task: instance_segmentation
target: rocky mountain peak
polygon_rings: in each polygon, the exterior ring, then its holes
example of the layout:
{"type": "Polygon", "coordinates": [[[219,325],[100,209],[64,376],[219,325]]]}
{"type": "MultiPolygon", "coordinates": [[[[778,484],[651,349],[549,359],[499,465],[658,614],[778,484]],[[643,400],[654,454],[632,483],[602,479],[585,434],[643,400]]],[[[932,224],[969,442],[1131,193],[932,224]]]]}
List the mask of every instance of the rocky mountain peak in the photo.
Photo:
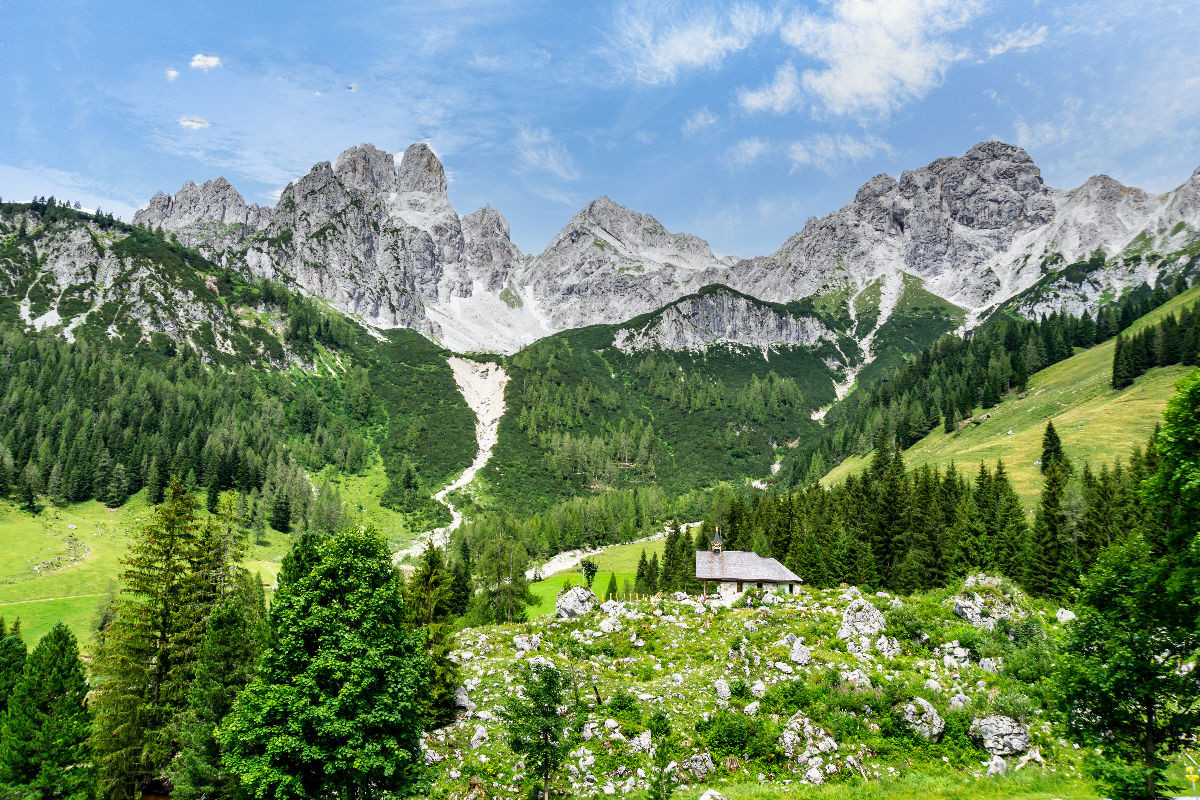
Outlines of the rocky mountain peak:
{"type": "MultiPolygon", "coordinates": [[[[270,208],[247,203],[241,194],[222,176],[199,185],[189,180],[173,196],[160,192],[155,194],[146,206],[135,213],[134,224],[155,228],[159,227],[177,233],[186,246],[204,245],[212,238],[229,238],[228,229],[235,227],[255,231],[265,228],[271,220],[272,212],[270,208]]],[[[234,234],[234,238],[240,238],[240,234],[234,234]]]]}
{"type": "Polygon", "coordinates": [[[403,154],[398,170],[397,179],[397,190],[403,192],[416,192],[444,198],[446,194],[447,182],[442,163],[429,146],[422,141],[409,146],[403,154]]]}
{"type": "Polygon", "coordinates": [[[886,174],[877,174],[870,179],[856,192],[855,203],[867,203],[891,192],[899,185],[896,179],[886,174]]]}
{"type": "Polygon", "coordinates": [[[348,187],[364,193],[389,192],[395,190],[398,183],[393,155],[377,148],[373,144],[365,143],[345,150],[338,158],[333,170],[335,175],[348,187]]]}

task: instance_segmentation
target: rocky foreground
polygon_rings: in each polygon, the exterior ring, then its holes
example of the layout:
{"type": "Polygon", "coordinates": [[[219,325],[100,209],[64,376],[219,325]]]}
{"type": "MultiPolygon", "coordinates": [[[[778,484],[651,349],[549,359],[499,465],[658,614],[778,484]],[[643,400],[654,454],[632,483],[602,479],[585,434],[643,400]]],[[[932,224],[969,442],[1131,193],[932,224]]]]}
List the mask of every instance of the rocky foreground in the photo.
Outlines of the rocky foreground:
{"type": "Polygon", "coordinates": [[[496,713],[507,697],[520,691],[510,667],[519,660],[544,659],[573,672],[588,714],[555,787],[572,796],[626,796],[645,787],[655,742],[645,723],[656,710],[670,715],[678,741],[673,766],[685,792],[737,783],[771,783],[781,786],[886,780],[912,771],[945,772],[983,780],[1015,770],[1034,769],[1078,773],[1079,755],[1045,720],[1041,689],[1063,627],[1074,614],[1032,601],[1000,579],[974,575],[958,590],[908,598],[861,594],[858,589],[813,590],[794,596],[754,595],[732,606],[679,594],[647,601],[598,603],[581,587],[559,594],[558,615],[523,624],[464,630],[454,654],[464,682],[457,695],[462,712],[454,724],[425,736],[425,761],[434,777],[431,797],[522,796],[523,764],[510,753],[496,713]]]}

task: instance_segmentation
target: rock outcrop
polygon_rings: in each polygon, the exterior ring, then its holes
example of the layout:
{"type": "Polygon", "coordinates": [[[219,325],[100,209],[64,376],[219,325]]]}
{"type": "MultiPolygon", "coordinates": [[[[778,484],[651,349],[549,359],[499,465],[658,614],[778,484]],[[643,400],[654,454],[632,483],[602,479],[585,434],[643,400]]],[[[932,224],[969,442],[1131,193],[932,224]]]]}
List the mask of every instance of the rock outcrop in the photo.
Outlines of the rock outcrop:
{"type": "Polygon", "coordinates": [[[1022,753],[1029,749],[1030,739],[1028,729],[1012,718],[1000,715],[991,715],[986,717],[976,719],[972,724],[969,733],[982,749],[995,756],[1007,756],[1022,753]]]}
{"type": "Polygon", "coordinates": [[[555,605],[556,615],[560,618],[573,618],[580,617],[592,612],[597,607],[597,599],[591,591],[583,587],[577,586],[561,591],[557,597],[555,605]]]}

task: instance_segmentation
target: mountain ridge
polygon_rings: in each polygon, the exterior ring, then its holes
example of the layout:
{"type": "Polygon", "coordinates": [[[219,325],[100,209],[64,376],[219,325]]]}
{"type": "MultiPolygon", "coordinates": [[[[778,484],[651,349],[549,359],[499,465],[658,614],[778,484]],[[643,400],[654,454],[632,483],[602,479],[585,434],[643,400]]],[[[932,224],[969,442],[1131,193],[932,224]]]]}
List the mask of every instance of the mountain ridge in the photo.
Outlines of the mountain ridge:
{"type": "Polygon", "coordinates": [[[539,338],[561,330],[623,322],[718,283],[764,301],[787,303],[807,297],[844,293],[850,306],[874,285],[883,287],[875,327],[854,333],[869,363],[872,339],[888,318],[905,273],[921,280],[929,292],[963,309],[968,329],[1004,302],[1029,316],[1060,309],[1077,313],[1100,299],[1167,274],[1154,263],[1130,258],[1126,251],[1141,237],[1161,251],[1200,238],[1200,177],[1194,174],[1169,194],[1155,196],[1100,175],[1069,192],[1046,186],[1034,160],[1021,147],[985,140],[958,156],[941,158],[894,178],[883,173],[867,180],[848,204],[806,224],[771,254],[744,259],[716,257],[705,240],[693,234],[669,232],[654,216],[627,209],[603,194],[576,212],[539,255],[524,254],[511,240],[504,215],[488,207],[461,218],[447,199],[445,171],[435,152],[422,142],[410,146],[399,160],[368,143],[348,149],[333,164],[322,162],[286,188],[274,210],[247,205],[226,180],[187,185],[172,197],[159,193],[134,219],[139,224],[163,227],[227,264],[242,263],[251,274],[282,278],[379,328],[410,327],[457,351],[511,353],[539,338]],[[1099,248],[1105,250],[1106,263],[1082,284],[1058,283],[1025,302],[1011,302],[1039,282],[1056,260],[1077,261],[1099,248]]]}

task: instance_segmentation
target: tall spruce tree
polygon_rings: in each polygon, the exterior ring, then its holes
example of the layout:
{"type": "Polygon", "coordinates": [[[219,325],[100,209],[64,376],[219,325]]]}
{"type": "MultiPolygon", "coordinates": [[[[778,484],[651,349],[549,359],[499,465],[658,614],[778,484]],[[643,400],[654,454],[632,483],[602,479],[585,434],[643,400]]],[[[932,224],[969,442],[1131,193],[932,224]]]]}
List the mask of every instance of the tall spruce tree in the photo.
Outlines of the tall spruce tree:
{"type": "Polygon", "coordinates": [[[1042,473],[1046,474],[1054,465],[1059,464],[1066,465],[1066,461],[1062,446],[1061,440],[1054,427],[1052,421],[1048,421],[1044,433],[1042,443],[1042,452],[1040,468],[1042,473]]]}
{"type": "Polygon", "coordinates": [[[451,721],[455,714],[455,692],[459,682],[457,666],[450,656],[453,649],[453,577],[446,567],[442,550],[430,544],[423,552],[416,568],[406,582],[403,590],[405,619],[410,628],[423,632],[428,661],[426,690],[421,695],[430,727],[441,727],[451,721]]]}
{"type": "Polygon", "coordinates": [[[7,713],[0,724],[0,786],[19,791],[25,796],[39,800],[91,800],[93,787],[92,766],[88,744],[92,724],[87,705],[88,687],[75,636],[59,621],[36,645],[25,662],[21,677],[12,692],[7,713]]]}
{"type": "Polygon", "coordinates": [[[408,629],[398,578],[385,542],[372,530],[349,530],[320,542],[317,562],[292,583],[281,582],[269,614],[269,642],[255,679],[238,697],[219,731],[225,766],[252,796],[286,800],[319,797],[337,797],[355,800],[412,793],[421,765],[422,702],[427,666],[420,633],[408,629]]]}
{"type": "Polygon", "coordinates": [[[1054,461],[1047,472],[1032,532],[1032,557],[1026,565],[1027,570],[1025,580],[1026,586],[1032,593],[1048,597],[1061,596],[1065,591],[1063,568],[1068,555],[1067,537],[1068,533],[1063,506],[1068,477],[1067,471],[1061,461],[1054,461]]]}
{"type": "Polygon", "coordinates": [[[221,721],[232,709],[237,696],[253,679],[257,661],[266,642],[265,609],[261,604],[260,581],[244,574],[237,589],[229,593],[207,619],[204,637],[200,642],[186,709],[175,722],[181,750],[179,756],[171,765],[168,773],[173,786],[172,797],[181,800],[235,799],[246,796],[240,781],[224,767],[216,730],[221,721]]]}
{"type": "Polygon", "coordinates": [[[122,588],[96,660],[97,689],[94,703],[96,718],[93,742],[100,794],[110,800],[131,800],[144,791],[161,791],[169,787],[164,772],[177,753],[172,727],[173,719],[186,705],[194,655],[190,637],[200,628],[209,611],[191,602],[193,588],[189,566],[198,529],[195,500],[177,477],[169,483],[164,502],[151,511],[151,521],[140,530],[123,562],[122,588]]]}
{"type": "Polygon", "coordinates": [[[19,682],[27,656],[27,649],[20,633],[19,621],[13,624],[12,629],[6,629],[4,620],[0,617],[0,719],[2,719],[15,686],[19,682]]]}

